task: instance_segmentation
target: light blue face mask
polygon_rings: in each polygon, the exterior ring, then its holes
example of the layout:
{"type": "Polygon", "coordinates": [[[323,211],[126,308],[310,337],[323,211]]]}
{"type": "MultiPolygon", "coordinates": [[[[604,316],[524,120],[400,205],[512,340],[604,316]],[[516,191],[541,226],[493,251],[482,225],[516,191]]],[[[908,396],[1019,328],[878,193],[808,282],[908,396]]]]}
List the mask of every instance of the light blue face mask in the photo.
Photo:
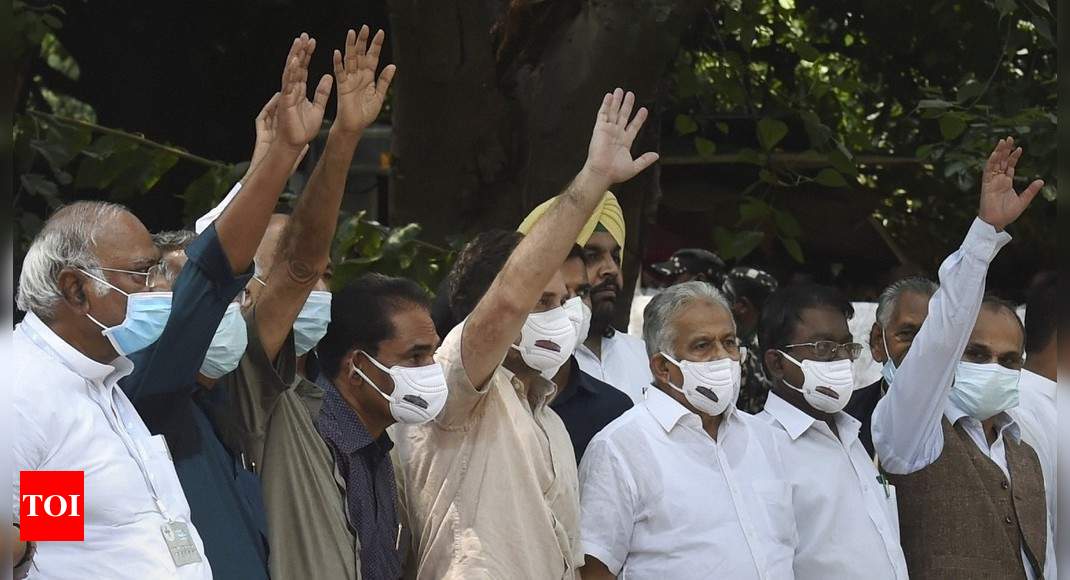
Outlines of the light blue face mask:
{"type": "Polygon", "coordinates": [[[886,386],[891,387],[897,369],[887,345],[884,328],[882,326],[882,340],[887,358],[882,367],[882,375],[885,381],[886,386]]]}
{"type": "Polygon", "coordinates": [[[120,356],[126,356],[150,346],[160,337],[167,323],[171,310],[172,292],[143,292],[130,294],[120,289],[103,279],[83,270],[79,270],[84,274],[120,293],[127,297],[126,315],[122,323],[116,326],[108,327],[101,323],[87,312],[87,317],[102,328],[102,333],[109,341],[120,356]]]}
{"type": "Polygon", "coordinates": [[[1019,402],[1019,387],[1020,371],[1007,368],[995,363],[982,364],[960,361],[956,368],[954,384],[950,396],[952,400],[963,412],[980,421],[986,420],[1000,413],[1018,406],[1019,402]]]}
{"type": "Polygon", "coordinates": [[[293,325],[295,346],[297,356],[303,356],[313,349],[325,335],[331,319],[331,293],[326,291],[312,291],[297,317],[293,325]]]}
{"type": "Polygon", "coordinates": [[[246,349],[248,337],[245,319],[241,315],[240,305],[236,303],[230,303],[220,323],[209,347],[200,371],[205,376],[212,379],[217,379],[234,370],[238,365],[246,349]]]}

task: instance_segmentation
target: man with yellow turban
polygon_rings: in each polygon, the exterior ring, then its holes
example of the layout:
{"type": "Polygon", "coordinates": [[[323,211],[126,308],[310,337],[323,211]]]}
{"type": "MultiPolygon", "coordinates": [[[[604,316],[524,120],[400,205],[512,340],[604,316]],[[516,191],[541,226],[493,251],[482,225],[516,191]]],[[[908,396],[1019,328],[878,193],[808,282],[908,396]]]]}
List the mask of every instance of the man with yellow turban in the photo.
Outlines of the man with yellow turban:
{"type": "MultiPolygon", "coordinates": [[[[652,381],[645,345],[641,338],[616,331],[611,324],[619,294],[623,286],[621,267],[621,253],[625,243],[625,222],[622,210],[614,194],[606,191],[593,214],[579,233],[575,243],[581,247],[590,285],[590,297],[592,313],[589,332],[584,343],[577,348],[574,355],[583,372],[624,392],[635,402],[643,401],[643,391],[652,381]]],[[[556,196],[536,207],[517,230],[526,234],[557,201],[556,196]]]]}

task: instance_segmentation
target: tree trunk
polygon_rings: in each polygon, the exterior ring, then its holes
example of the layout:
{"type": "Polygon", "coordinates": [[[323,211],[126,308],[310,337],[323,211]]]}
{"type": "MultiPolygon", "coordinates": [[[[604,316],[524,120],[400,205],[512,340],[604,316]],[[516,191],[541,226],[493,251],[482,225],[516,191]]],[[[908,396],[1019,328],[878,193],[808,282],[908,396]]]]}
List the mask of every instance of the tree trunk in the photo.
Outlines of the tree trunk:
{"type": "MultiPolygon", "coordinates": [[[[704,5],[698,0],[665,1],[613,0],[488,0],[390,0],[393,49],[399,72],[394,88],[394,131],[390,214],[391,223],[419,222],[432,242],[456,233],[473,234],[488,228],[514,228],[532,207],[562,190],[583,164],[595,115],[603,94],[618,86],[636,92],[639,102],[653,113],[638,140],[635,151],[659,150],[658,103],[665,89],[662,80],[679,46],[679,39],[704,5]]],[[[628,234],[625,252],[625,296],[629,297],[636,281],[643,243],[642,227],[660,197],[658,166],[614,189],[625,212],[628,234]]],[[[620,304],[617,322],[626,326],[629,299],[620,304]]]]}

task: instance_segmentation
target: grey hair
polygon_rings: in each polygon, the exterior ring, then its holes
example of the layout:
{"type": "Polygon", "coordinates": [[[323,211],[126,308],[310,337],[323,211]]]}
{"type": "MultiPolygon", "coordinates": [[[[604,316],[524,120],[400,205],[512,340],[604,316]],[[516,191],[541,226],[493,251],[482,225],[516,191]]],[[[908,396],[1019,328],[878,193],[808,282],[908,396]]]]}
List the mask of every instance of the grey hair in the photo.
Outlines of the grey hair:
{"type": "Polygon", "coordinates": [[[675,356],[673,345],[676,334],[671,324],[676,315],[687,305],[696,301],[705,301],[713,305],[723,308],[731,315],[731,306],[723,294],[711,284],[703,281],[692,281],[669,287],[653,297],[644,310],[643,336],[649,357],[661,352],[675,356]]]}
{"type": "Polygon", "coordinates": [[[171,231],[162,231],[152,235],[152,239],[157,248],[164,251],[184,250],[197,236],[196,232],[189,230],[175,230],[171,231]]]}
{"type": "Polygon", "coordinates": [[[892,313],[899,298],[905,292],[913,292],[930,297],[935,294],[939,287],[937,283],[927,278],[920,276],[912,276],[896,281],[883,290],[879,298],[875,316],[882,328],[886,328],[891,322],[892,313]]]}
{"type": "MultiPolygon", "coordinates": [[[[63,297],[58,282],[61,271],[66,268],[79,268],[103,280],[99,260],[95,253],[96,236],[116,218],[130,211],[122,205],[100,201],[79,201],[61,208],[50,217],[35,238],[24,259],[20,275],[15,305],[21,310],[32,313],[47,322],[52,320],[55,307],[63,297]]],[[[104,295],[109,289],[98,281],[89,286],[98,295],[104,295]]]]}

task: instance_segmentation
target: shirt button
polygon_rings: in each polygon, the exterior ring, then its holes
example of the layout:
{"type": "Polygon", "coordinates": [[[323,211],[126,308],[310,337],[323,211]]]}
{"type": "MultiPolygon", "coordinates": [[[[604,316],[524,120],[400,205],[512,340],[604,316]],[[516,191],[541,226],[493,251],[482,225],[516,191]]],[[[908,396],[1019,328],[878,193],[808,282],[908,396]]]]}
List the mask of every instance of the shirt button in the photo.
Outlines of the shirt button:
{"type": "Polygon", "coordinates": [[[1005,480],[1006,481],[1001,482],[1001,486],[1003,490],[1009,489],[1009,482],[1005,480]]]}
{"type": "Polygon", "coordinates": [[[1013,522],[1012,518],[1010,516],[1006,516],[1004,521],[1005,521],[1006,524],[1012,524],[1013,522]]]}

